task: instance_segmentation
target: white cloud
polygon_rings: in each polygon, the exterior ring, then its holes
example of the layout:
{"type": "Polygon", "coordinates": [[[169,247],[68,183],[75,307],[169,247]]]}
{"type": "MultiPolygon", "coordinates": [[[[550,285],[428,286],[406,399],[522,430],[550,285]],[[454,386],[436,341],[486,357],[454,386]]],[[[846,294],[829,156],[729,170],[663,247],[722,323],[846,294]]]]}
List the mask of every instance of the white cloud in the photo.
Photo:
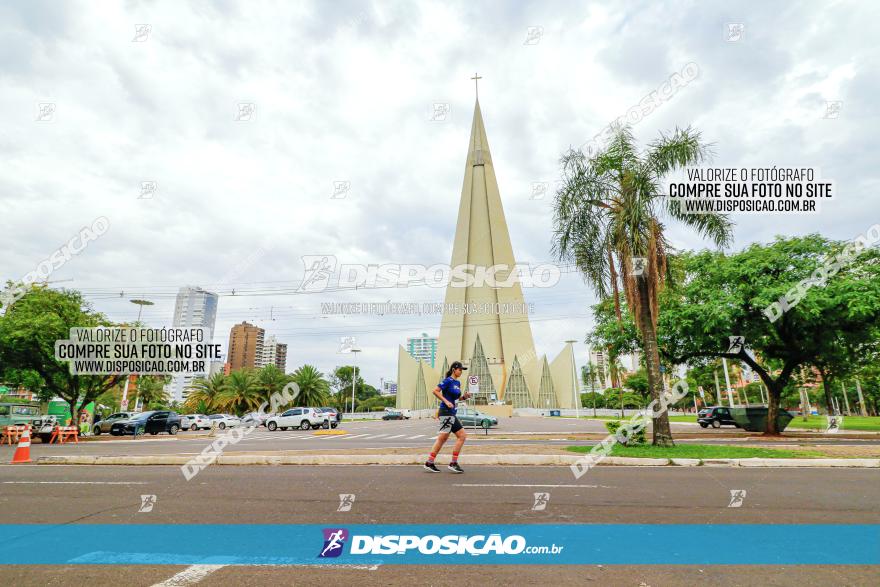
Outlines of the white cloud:
{"type": "MultiPolygon", "coordinates": [[[[90,291],[96,307],[118,320],[133,319],[136,309],[125,301],[135,295],[159,302],[144,314],[155,325],[170,323],[175,287],[186,284],[212,286],[268,238],[273,247],[236,280],[243,282],[293,281],[302,277],[301,254],[334,254],[343,262],[449,262],[473,103],[473,71],[481,74],[480,97],[517,259],[536,262],[550,259],[551,200],[530,200],[531,182],[556,180],[559,154],[588,140],[690,60],[699,64],[701,76],[634,128],[643,142],[676,125],[695,124],[716,147],[718,165],[812,165],[836,180],[839,195],[816,216],[738,217],[736,247],[779,234],[819,233],[849,239],[877,219],[876,139],[877,45],[868,43],[879,12],[871,4],[842,2],[820,8],[743,3],[735,7],[680,2],[631,4],[620,8],[602,4],[348,3],[67,3],[19,1],[0,7],[0,244],[3,278],[18,278],[98,215],[111,218],[111,231],[51,277],[90,291]],[[35,103],[56,103],[56,119],[49,124],[34,121],[35,103]],[[744,22],[744,40],[731,44],[722,37],[727,22],[744,22]],[[254,122],[233,120],[239,101],[257,105],[254,122]],[[434,102],[450,103],[448,122],[427,120],[434,102]],[[840,118],[823,120],[825,101],[843,100],[840,118]],[[346,199],[329,199],[337,180],[352,182],[346,199]],[[142,181],[159,185],[155,199],[137,199],[142,181]],[[135,24],[151,24],[149,39],[134,43],[135,24]],[[539,43],[524,44],[529,26],[543,27],[539,43]]],[[[242,297],[244,282],[236,295],[219,301],[218,343],[235,321],[255,320],[289,344],[290,369],[308,361],[327,371],[346,357],[335,354],[339,336],[354,331],[365,351],[359,358],[369,382],[396,376],[396,345],[415,333],[439,331],[439,319],[321,318],[318,296],[242,297]]],[[[532,326],[539,352],[555,355],[565,338],[583,339],[592,292],[573,274],[552,290],[525,292],[540,312],[532,326]]],[[[442,301],[442,290],[404,290],[337,295],[332,299],[442,301]]],[[[670,237],[678,246],[705,246],[697,237],[673,227],[670,237]]]]}

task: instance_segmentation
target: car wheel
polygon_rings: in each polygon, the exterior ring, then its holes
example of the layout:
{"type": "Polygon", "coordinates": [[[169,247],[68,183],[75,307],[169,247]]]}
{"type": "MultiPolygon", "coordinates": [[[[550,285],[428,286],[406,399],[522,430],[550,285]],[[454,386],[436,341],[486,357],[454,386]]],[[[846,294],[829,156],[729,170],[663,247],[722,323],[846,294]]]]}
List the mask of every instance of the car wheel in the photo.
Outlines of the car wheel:
{"type": "Polygon", "coordinates": [[[322,425],[321,427],[324,429],[329,429],[330,427],[329,421],[327,421],[325,420],[322,425]]]}
{"type": "Polygon", "coordinates": [[[266,425],[268,430],[271,431],[275,431],[277,428],[278,427],[276,422],[275,421],[271,421],[266,425]]]}
{"type": "Polygon", "coordinates": [[[220,422],[222,423],[219,423],[218,428],[222,430],[226,428],[226,424],[224,422],[220,422]]]}
{"type": "Polygon", "coordinates": [[[300,425],[300,429],[303,430],[309,430],[311,426],[310,422],[307,420],[303,420],[300,425]]]}
{"type": "Polygon", "coordinates": [[[100,436],[101,435],[101,431],[100,426],[95,426],[93,430],[93,434],[96,436],[100,436]]]}
{"type": "Polygon", "coordinates": [[[169,428],[169,434],[174,435],[176,435],[179,430],[179,426],[175,424],[169,428]]]}
{"type": "Polygon", "coordinates": [[[708,426],[708,424],[702,422],[698,424],[703,428],[707,428],[708,426]]]}
{"type": "Polygon", "coordinates": [[[489,420],[484,420],[486,419],[482,420],[481,425],[482,428],[486,429],[490,428],[490,426],[491,424],[489,420]]]}
{"type": "Polygon", "coordinates": [[[151,431],[151,433],[150,431],[151,435],[157,435],[158,433],[158,431],[151,431]]]}
{"type": "Polygon", "coordinates": [[[720,428],[721,424],[718,420],[713,420],[712,423],[712,427],[718,429],[716,428],[720,428]]]}

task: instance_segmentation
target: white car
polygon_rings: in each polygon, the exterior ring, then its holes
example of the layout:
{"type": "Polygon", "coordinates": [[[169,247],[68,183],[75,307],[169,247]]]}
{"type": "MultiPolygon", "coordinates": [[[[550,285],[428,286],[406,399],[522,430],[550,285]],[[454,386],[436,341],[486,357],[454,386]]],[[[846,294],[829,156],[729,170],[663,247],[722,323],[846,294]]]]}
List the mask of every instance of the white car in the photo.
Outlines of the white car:
{"type": "Polygon", "coordinates": [[[232,427],[239,426],[241,422],[239,418],[235,416],[227,414],[212,414],[207,417],[209,422],[209,427],[215,426],[220,429],[230,428],[232,427]]]}
{"type": "Polygon", "coordinates": [[[184,415],[180,417],[180,426],[182,430],[188,430],[211,429],[211,421],[206,415],[200,414],[190,414],[188,415],[184,415]]]}
{"type": "Polygon", "coordinates": [[[279,428],[283,430],[290,428],[298,428],[305,430],[312,428],[316,429],[322,427],[325,423],[329,423],[328,416],[323,413],[317,411],[313,408],[292,408],[284,412],[280,415],[270,417],[266,421],[267,430],[274,431],[279,428]]]}

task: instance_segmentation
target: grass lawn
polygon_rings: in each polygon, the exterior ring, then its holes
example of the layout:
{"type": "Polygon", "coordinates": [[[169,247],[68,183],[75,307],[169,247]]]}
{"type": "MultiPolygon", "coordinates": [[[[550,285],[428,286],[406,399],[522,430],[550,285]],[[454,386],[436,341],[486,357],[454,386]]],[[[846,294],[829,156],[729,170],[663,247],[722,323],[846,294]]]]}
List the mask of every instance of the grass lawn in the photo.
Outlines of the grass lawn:
{"type": "MultiPolygon", "coordinates": [[[[811,450],[794,450],[769,448],[715,445],[681,444],[671,448],[655,447],[651,445],[643,445],[626,447],[618,444],[613,447],[611,456],[658,458],[698,458],[702,459],[725,458],[800,458],[821,457],[825,456],[822,452],[811,450]]],[[[593,446],[568,446],[567,450],[580,453],[588,453],[592,450],[593,446]]]]}
{"type": "MultiPolygon", "coordinates": [[[[847,430],[880,431],[880,417],[844,416],[842,430],[847,430]]],[[[788,425],[787,429],[801,429],[824,430],[827,428],[827,416],[814,416],[810,415],[806,423],[801,416],[795,417],[788,425]]]]}

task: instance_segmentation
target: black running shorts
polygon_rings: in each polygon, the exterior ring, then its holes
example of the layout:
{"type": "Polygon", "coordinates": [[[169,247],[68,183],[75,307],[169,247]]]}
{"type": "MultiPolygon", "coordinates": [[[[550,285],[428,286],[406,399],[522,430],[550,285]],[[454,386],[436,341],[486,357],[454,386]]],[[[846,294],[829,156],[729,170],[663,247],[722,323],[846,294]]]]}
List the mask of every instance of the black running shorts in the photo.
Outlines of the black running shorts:
{"type": "Polygon", "coordinates": [[[463,427],[456,415],[439,415],[440,426],[439,433],[455,433],[463,428],[463,427]]]}

